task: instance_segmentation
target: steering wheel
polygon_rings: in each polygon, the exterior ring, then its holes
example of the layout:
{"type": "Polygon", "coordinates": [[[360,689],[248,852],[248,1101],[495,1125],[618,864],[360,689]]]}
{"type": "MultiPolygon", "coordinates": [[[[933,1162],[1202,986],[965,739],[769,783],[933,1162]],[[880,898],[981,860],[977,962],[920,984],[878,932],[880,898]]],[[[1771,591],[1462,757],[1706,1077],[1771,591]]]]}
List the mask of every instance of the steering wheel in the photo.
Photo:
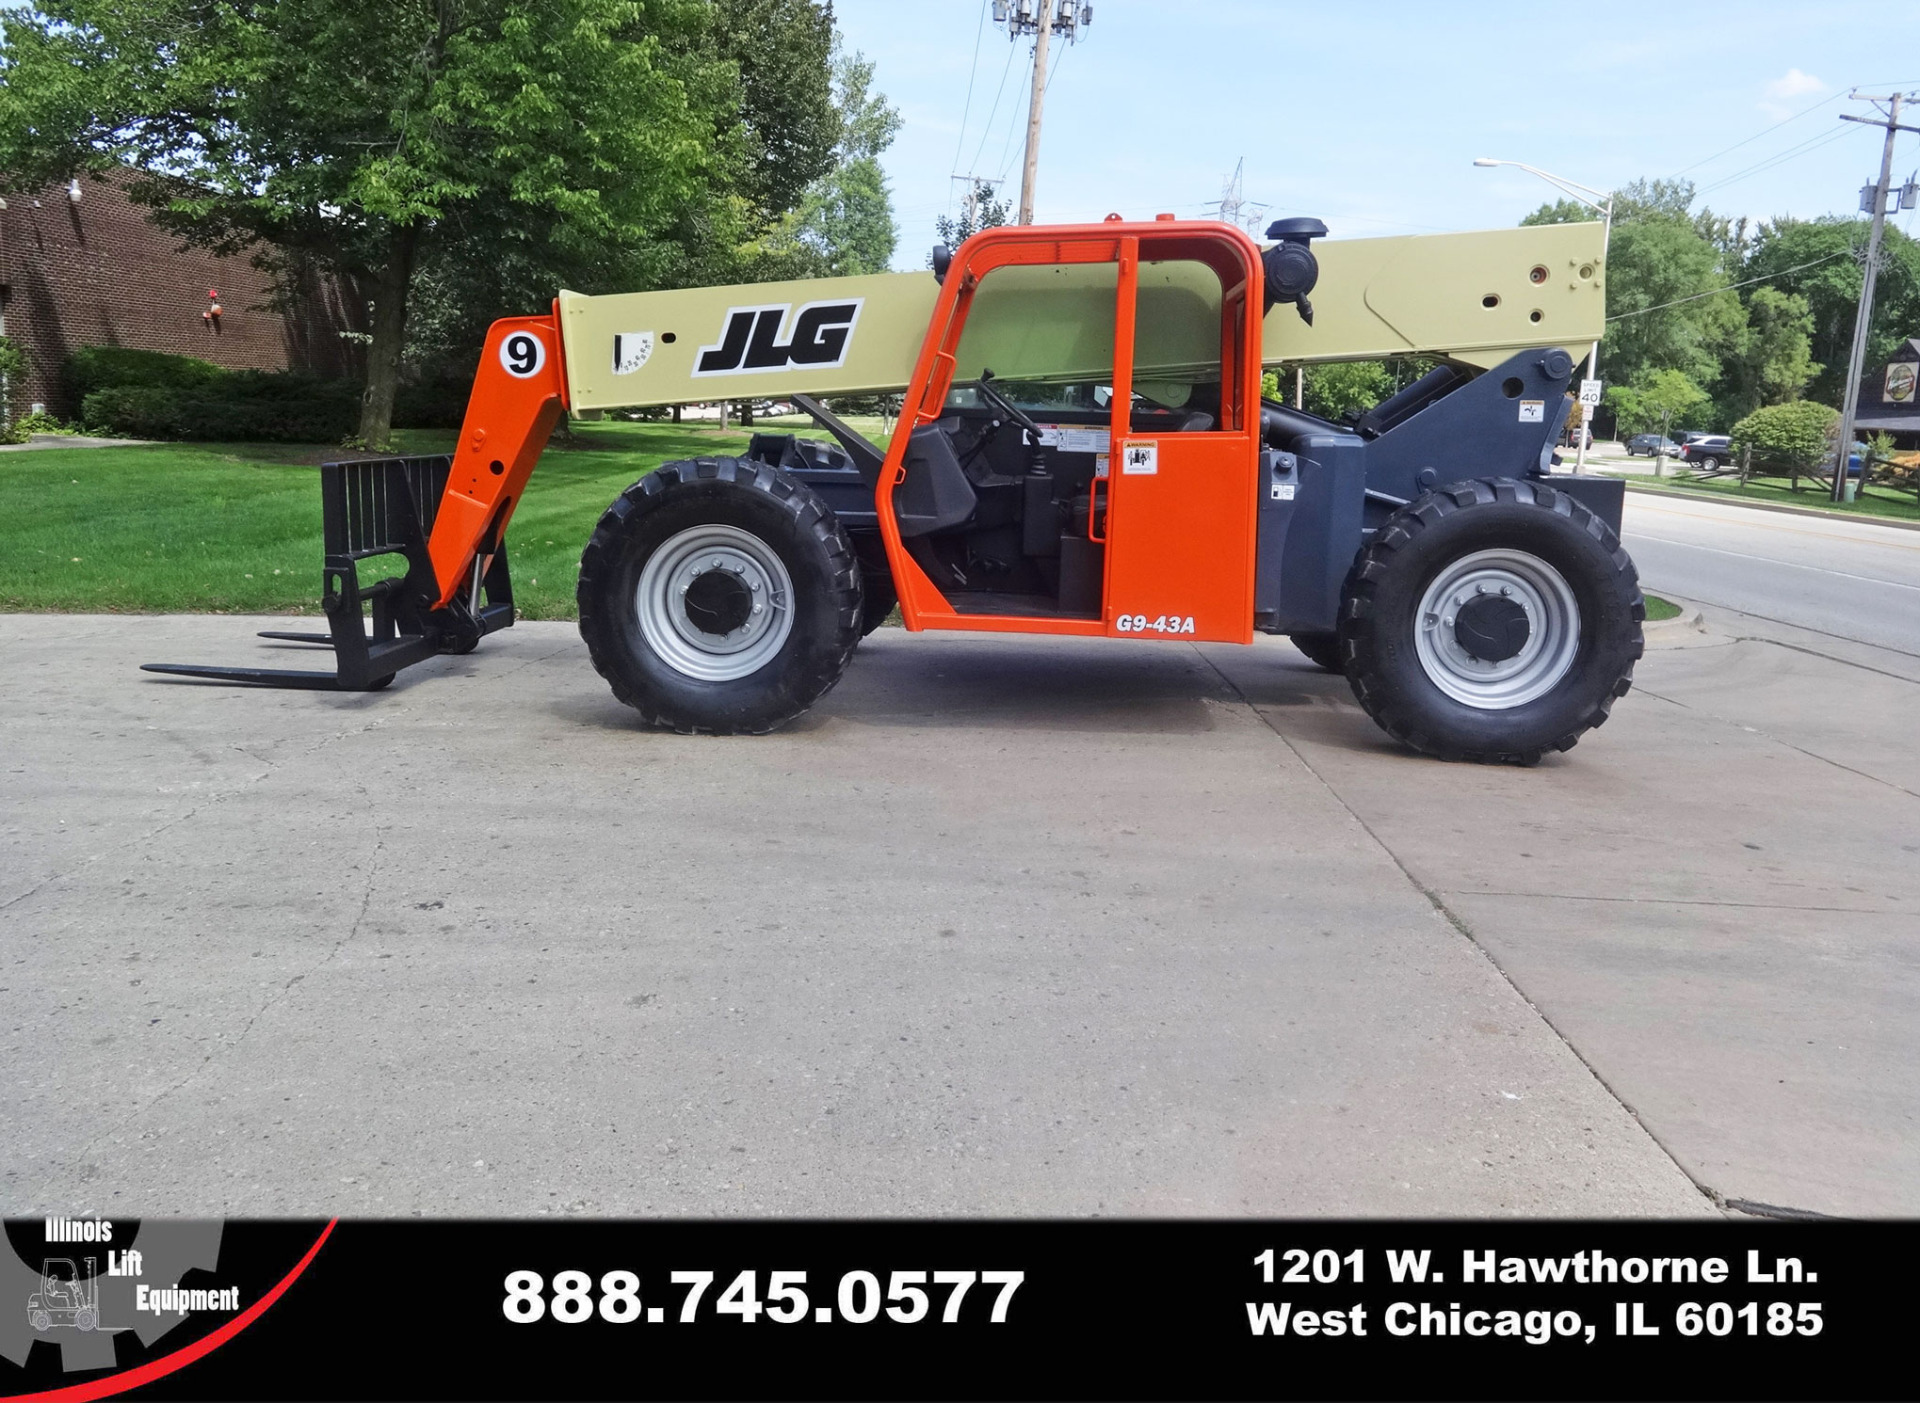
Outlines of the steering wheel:
{"type": "Polygon", "coordinates": [[[976,382],[979,393],[984,397],[1009,420],[1030,434],[1035,442],[1039,442],[1042,432],[1039,425],[991,386],[993,375],[990,369],[983,369],[980,379],[976,382]]]}

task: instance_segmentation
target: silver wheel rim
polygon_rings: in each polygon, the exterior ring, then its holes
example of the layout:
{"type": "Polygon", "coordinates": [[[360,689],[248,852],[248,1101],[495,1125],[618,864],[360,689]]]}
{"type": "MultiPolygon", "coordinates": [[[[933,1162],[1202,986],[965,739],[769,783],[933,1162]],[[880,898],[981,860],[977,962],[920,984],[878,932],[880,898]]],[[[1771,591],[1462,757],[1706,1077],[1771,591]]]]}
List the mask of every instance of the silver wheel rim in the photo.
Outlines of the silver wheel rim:
{"type": "Polygon", "coordinates": [[[1527,552],[1493,548],[1465,556],[1443,569],[1424,592],[1414,623],[1416,652],[1427,676],[1447,697],[1480,710],[1506,710],[1524,705],[1548,693],[1571,669],[1579,643],[1579,610],[1570,586],[1552,566],[1527,552]],[[1457,639],[1454,622],[1461,606],[1483,593],[1501,594],[1517,603],[1527,616],[1530,636],[1516,655],[1496,663],[1474,658],[1457,639]]]}
{"type": "Polygon", "coordinates": [[[696,680],[722,682],[748,677],[773,660],[791,635],[793,588],[787,568],[768,544],[745,530],[723,525],[705,525],[679,532],[656,549],[643,568],[636,592],[636,612],[640,634],[647,647],[676,671],[696,680]],[[724,635],[707,632],[688,613],[686,595],[702,576],[718,571],[735,577],[751,596],[751,609],[743,623],[724,635]]]}

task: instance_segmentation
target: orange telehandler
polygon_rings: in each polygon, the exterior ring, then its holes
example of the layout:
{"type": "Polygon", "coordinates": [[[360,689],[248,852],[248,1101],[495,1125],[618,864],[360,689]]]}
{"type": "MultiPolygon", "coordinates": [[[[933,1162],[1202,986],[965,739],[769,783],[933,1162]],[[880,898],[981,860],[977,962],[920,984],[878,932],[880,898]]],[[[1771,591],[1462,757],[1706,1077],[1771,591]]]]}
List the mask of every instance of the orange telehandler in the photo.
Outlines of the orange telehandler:
{"type": "Polygon", "coordinates": [[[332,673],[149,664],[155,672],[270,686],[377,690],[408,664],[473,646],[514,619],[506,530],[555,423],[625,406],[779,396],[804,408],[834,442],[756,433],[747,454],[663,464],[613,501],[585,546],[578,583],[579,625],[596,669],[647,722],[685,732],[766,732],[810,707],[839,680],[861,638],[897,605],[906,628],[1248,643],[1256,632],[1288,634],[1315,663],[1345,673],[1361,705],[1388,731],[1416,749],[1449,758],[1530,762],[1603,722],[1641,654],[1642,595],[1619,539],[1621,482],[1550,472],[1576,360],[1601,330],[1603,241],[1597,224],[1321,244],[1318,220],[1277,220],[1265,247],[1223,222],[1110,218],[1102,224],[992,228],[934,256],[934,273],[601,297],[559,296],[549,315],[506,319],[491,327],[455,452],[324,465],[326,634],[263,634],[333,648],[332,673]],[[1336,423],[1261,395],[1263,366],[1395,354],[1431,357],[1434,369],[1372,409],[1336,423]],[[899,424],[884,447],[867,442],[813,396],[903,390],[899,424]],[[404,556],[405,573],[363,584],[362,563],[383,553],[404,556]]]}

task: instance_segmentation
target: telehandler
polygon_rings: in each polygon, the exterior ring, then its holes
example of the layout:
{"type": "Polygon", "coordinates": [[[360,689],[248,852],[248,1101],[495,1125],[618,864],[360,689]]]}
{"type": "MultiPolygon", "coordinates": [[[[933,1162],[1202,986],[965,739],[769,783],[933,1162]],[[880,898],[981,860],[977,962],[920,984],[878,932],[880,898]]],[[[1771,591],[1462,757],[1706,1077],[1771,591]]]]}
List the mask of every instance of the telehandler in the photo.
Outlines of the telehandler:
{"type": "Polygon", "coordinates": [[[1276,220],[1264,247],[1228,223],[1110,217],[1101,224],[993,227],[933,256],[933,272],[594,297],[561,292],[548,315],[500,320],[492,326],[453,454],[324,464],[326,634],[268,632],[263,637],[332,647],[332,673],[150,664],[151,671],[269,686],[373,690],[425,657],[466,651],[514,618],[505,532],[559,417],[679,403],[780,398],[802,407],[834,441],[756,433],[746,455],[666,463],[618,496],[585,545],[578,582],[579,625],[596,669],[647,722],[684,732],[765,733],[808,709],[840,679],[858,644],[897,604],[906,628],[1246,644],[1256,632],[1287,634],[1312,661],[1345,674],[1365,711],[1408,746],[1443,758],[1530,763],[1603,722],[1640,656],[1643,601],[1619,536],[1622,482],[1550,472],[1576,363],[1603,329],[1603,234],[1598,224],[1321,243],[1319,220],[1276,220]],[[1261,396],[1263,365],[1420,356],[1436,368],[1372,409],[1336,423],[1261,396]],[[814,397],[902,392],[898,425],[885,447],[867,442],[814,397]],[[365,583],[364,561],[401,555],[405,572],[365,583]]]}

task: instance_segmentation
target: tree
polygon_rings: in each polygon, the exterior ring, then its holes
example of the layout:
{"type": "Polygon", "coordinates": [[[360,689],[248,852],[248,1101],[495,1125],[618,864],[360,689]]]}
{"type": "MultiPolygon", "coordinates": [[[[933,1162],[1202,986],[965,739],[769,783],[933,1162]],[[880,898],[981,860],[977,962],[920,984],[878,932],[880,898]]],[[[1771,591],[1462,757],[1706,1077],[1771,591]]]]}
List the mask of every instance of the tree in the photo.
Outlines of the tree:
{"type": "MultiPolygon", "coordinates": [[[[329,0],[326,5],[251,0],[44,0],[8,14],[0,56],[8,78],[0,98],[0,166],[18,186],[130,166],[132,198],[153,208],[156,221],[191,242],[230,253],[271,245],[276,259],[310,260],[347,278],[371,295],[371,338],[360,438],[371,447],[386,443],[414,272],[438,242],[498,231],[501,240],[581,254],[603,245],[639,245],[664,230],[707,185],[734,175],[750,177],[760,199],[779,199],[781,181],[813,178],[807,135],[780,127],[797,97],[755,88],[751,117],[717,140],[740,86],[697,0],[329,0]]],[[[805,0],[756,0],[762,8],[805,0]]]]}
{"type": "MultiPolygon", "coordinates": [[[[1302,409],[1323,418],[1339,422],[1371,409],[1431,369],[1431,364],[1420,360],[1395,358],[1386,360],[1342,362],[1305,366],[1302,378],[1302,409]]],[[[1268,371],[1262,378],[1262,395],[1267,398],[1291,402],[1291,372],[1268,371]]]]}
{"type": "Polygon", "coordinates": [[[831,174],[845,125],[829,62],[835,43],[829,8],[812,0],[750,0],[718,5],[697,37],[705,56],[689,70],[700,79],[688,100],[703,105],[707,153],[696,181],[682,189],[669,219],[616,237],[577,238],[564,220],[527,218],[508,228],[493,220],[456,215],[426,250],[416,279],[406,355],[416,374],[465,382],[487,328],[494,319],[544,306],[558,287],[590,294],[817,276],[826,271],[817,255],[798,241],[795,206],[831,174]]]}
{"type": "Polygon", "coordinates": [[[1011,210],[1007,203],[995,198],[993,182],[975,178],[971,184],[969,201],[963,213],[957,216],[938,216],[934,221],[939,240],[950,249],[956,249],[968,238],[986,228],[1002,226],[1010,222],[1011,210]]]}
{"type": "MultiPolygon", "coordinates": [[[[1605,271],[1607,326],[1603,353],[1608,376],[1615,384],[1634,381],[1649,370],[1676,369],[1698,384],[1714,385],[1720,381],[1722,359],[1739,346],[1744,327],[1743,309],[1736,293],[1716,294],[1730,283],[1724,250],[1737,243],[1730,226],[1707,211],[1691,213],[1694,189],[1690,181],[1638,181],[1614,192],[1614,220],[1605,271]]],[[[1565,199],[1543,206],[1521,221],[1523,225],[1589,221],[1596,217],[1590,208],[1565,199]]]]}
{"type": "Polygon", "coordinates": [[[1711,396],[1681,371],[1667,369],[1645,371],[1631,384],[1616,384],[1605,390],[1607,402],[1614,409],[1623,434],[1658,430],[1664,435],[1676,422],[1684,419],[1710,403],[1711,396]]]}
{"type": "MultiPolygon", "coordinates": [[[[1810,397],[1835,406],[1840,404],[1863,277],[1861,262],[1869,224],[1863,219],[1829,217],[1811,221],[1780,219],[1760,227],[1742,274],[1743,278],[1766,277],[1771,288],[1803,298],[1811,315],[1810,354],[1819,366],[1807,390],[1810,397]]],[[[1920,245],[1890,222],[1885,230],[1873,325],[1864,362],[1870,366],[1882,363],[1920,323],[1920,245]]]]}
{"type": "Polygon", "coordinates": [[[1723,421],[1741,418],[1760,407],[1799,399],[1821,367],[1811,357],[1812,314],[1805,298],[1764,285],[1754,289],[1747,306],[1747,324],[1738,350],[1726,364],[1727,391],[1721,398],[1723,421]]]}
{"type": "Polygon", "coordinates": [[[879,155],[890,146],[902,122],[899,114],[872,85],[874,64],[858,53],[836,55],[834,61],[834,100],[840,124],[835,167],[809,187],[790,219],[790,237],[803,260],[812,266],[796,276],[836,276],[883,272],[890,265],[898,236],[879,155]]]}

